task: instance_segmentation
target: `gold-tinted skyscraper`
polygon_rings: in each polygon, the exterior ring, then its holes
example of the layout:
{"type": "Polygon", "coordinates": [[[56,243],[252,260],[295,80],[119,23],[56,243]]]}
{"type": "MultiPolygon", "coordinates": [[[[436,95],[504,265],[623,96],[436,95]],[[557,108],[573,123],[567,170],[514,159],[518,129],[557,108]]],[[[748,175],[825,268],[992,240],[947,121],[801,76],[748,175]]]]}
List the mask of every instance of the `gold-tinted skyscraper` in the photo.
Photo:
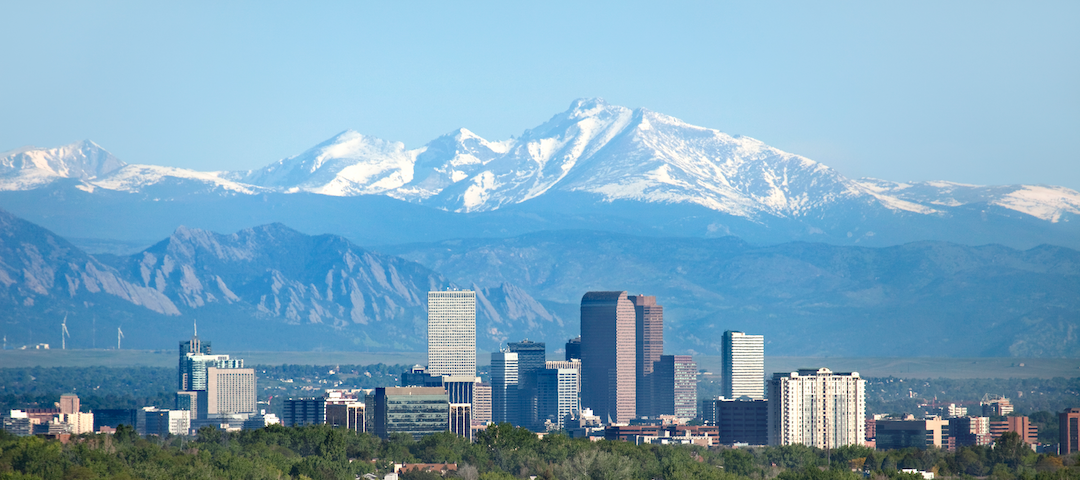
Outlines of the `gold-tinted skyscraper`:
{"type": "Polygon", "coordinates": [[[603,421],[628,422],[636,416],[636,374],[635,309],[625,291],[605,292],[588,292],[583,296],[581,304],[582,392],[582,407],[592,409],[603,421]]]}

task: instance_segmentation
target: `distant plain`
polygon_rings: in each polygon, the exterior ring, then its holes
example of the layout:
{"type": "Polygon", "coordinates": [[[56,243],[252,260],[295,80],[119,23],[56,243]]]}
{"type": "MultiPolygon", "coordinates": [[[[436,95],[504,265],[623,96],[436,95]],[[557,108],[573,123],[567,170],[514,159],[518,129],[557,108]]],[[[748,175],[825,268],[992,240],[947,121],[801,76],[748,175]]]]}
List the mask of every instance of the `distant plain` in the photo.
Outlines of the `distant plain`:
{"type": "MultiPolygon", "coordinates": [[[[858,371],[864,377],[937,378],[1029,378],[1080,377],[1080,358],[1042,359],[1001,357],[969,358],[915,357],[880,357],[858,358],[832,357],[765,357],[766,373],[793,371],[803,368],[816,368],[825,367],[838,372],[858,371]]],[[[170,367],[176,365],[176,350],[65,350],[52,349],[48,350],[0,350],[0,368],[99,366],[117,367],[134,366],[170,367]]],[[[214,352],[225,353],[244,359],[247,366],[264,365],[311,365],[424,364],[426,360],[425,352],[393,352],[389,353],[296,351],[274,352],[214,352]]],[[[694,356],[699,368],[716,375],[721,372],[721,356],[694,356]]],[[[487,365],[488,352],[478,352],[478,366],[487,365]]]]}

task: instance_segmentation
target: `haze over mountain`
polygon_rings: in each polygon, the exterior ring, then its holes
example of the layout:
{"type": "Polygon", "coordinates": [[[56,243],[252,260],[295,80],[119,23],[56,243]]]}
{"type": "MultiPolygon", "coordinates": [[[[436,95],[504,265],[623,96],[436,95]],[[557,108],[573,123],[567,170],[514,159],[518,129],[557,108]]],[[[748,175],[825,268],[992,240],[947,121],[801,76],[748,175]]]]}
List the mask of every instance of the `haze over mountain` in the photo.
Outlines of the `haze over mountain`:
{"type": "Polygon", "coordinates": [[[477,291],[477,346],[489,351],[506,342],[526,338],[547,342],[553,352],[579,331],[577,306],[584,291],[619,289],[654,295],[665,308],[665,350],[719,355],[719,338],[726,328],[766,334],[769,355],[884,356],[1080,356],[1080,340],[1072,334],[1080,325],[1080,251],[1044,245],[1023,252],[1000,246],[971,247],[941,242],[923,242],[882,249],[794,242],[760,248],[733,237],[711,239],[646,237],[591,231],[549,231],[502,239],[468,239],[383,247],[381,254],[361,248],[336,235],[307,236],[276,223],[225,235],[181,226],[167,239],[131,256],[88,255],[46,230],[0,210],[0,328],[10,344],[59,343],[59,324],[66,316],[74,348],[111,345],[118,327],[124,328],[126,348],[164,348],[189,333],[193,322],[222,349],[424,351],[426,335],[425,292],[457,285],[477,291]]]}
{"type": "MultiPolygon", "coordinates": [[[[123,327],[129,343],[155,349],[187,334],[196,317],[202,330],[254,349],[304,349],[424,350],[424,292],[453,285],[478,291],[478,346],[487,349],[525,337],[549,342],[550,351],[577,333],[577,303],[587,290],[623,290],[656,296],[665,307],[669,351],[718,354],[717,338],[729,327],[768,335],[770,355],[1080,356],[1074,331],[1080,325],[1079,192],[1048,185],[985,186],[847,178],[829,167],[754,139],[687,124],[659,113],[586,99],[516,138],[492,142],[462,128],[416,148],[347,130],[301,153],[250,172],[209,172],[125,163],[90,141],[52,149],[26,148],[0,155],[0,206],[36,225],[4,213],[0,274],[5,332],[28,344],[67,315],[73,330],[123,327]]],[[[91,344],[110,341],[111,330],[91,336],[91,344]]]]}
{"type": "MultiPolygon", "coordinates": [[[[0,210],[0,297],[2,330],[11,344],[58,343],[59,322],[66,316],[74,338],[67,343],[73,348],[110,345],[117,327],[122,328],[128,348],[157,348],[174,343],[199,320],[200,329],[221,346],[263,350],[324,348],[379,351],[423,351],[426,339],[426,292],[456,286],[441,275],[411,261],[364,250],[335,235],[307,236],[276,223],[225,235],[181,226],[168,238],[135,255],[92,257],[46,230],[0,210]]],[[[478,289],[478,345],[492,350],[510,337],[537,336],[562,322],[521,290],[505,283],[478,289]]]]}
{"type": "Polygon", "coordinates": [[[1000,243],[1022,249],[1045,243],[1080,247],[1080,228],[1074,220],[1080,212],[1080,193],[1066,188],[1040,185],[979,186],[940,182],[899,183],[874,179],[849,179],[825,165],[769,146],[758,140],[691,125],[660,113],[611,105],[599,99],[582,99],[543,124],[507,141],[488,141],[463,128],[416,148],[347,130],[306,151],[251,172],[197,172],[178,168],[123,164],[90,141],[52,149],[23,149],[0,156],[0,206],[70,237],[145,242],[167,234],[181,224],[226,231],[279,221],[312,233],[334,232],[368,245],[444,239],[467,236],[506,236],[541,230],[582,227],[634,234],[704,237],[736,235],[758,243],[806,240],[839,244],[892,245],[919,240],[946,240],[971,244],[1000,243]],[[418,230],[408,223],[415,217],[434,218],[465,226],[418,230]],[[378,235],[348,227],[366,217],[386,215],[374,225],[378,235]],[[371,203],[370,196],[380,196],[401,201],[371,203]]]}

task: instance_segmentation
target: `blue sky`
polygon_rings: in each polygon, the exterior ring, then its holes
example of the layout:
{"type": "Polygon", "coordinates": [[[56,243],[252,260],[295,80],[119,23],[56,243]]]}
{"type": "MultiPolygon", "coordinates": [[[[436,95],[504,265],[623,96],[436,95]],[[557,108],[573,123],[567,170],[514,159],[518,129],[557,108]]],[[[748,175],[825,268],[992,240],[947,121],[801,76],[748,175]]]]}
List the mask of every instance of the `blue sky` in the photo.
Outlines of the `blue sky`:
{"type": "Polygon", "coordinates": [[[460,126],[496,141],[540,124],[580,97],[603,97],[613,104],[651,109],[700,125],[749,136],[830,165],[849,177],[871,176],[893,180],[945,180],[983,184],[1038,183],[1080,187],[1080,2],[631,2],[579,4],[575,2],[324,2],[318,3],[8,2],[0,6],[0,151],[27,145],[56,146],[88,137],[126,161],[211,170],[256,168],[297,153],[347,128],[417,147],[460,126]]]}

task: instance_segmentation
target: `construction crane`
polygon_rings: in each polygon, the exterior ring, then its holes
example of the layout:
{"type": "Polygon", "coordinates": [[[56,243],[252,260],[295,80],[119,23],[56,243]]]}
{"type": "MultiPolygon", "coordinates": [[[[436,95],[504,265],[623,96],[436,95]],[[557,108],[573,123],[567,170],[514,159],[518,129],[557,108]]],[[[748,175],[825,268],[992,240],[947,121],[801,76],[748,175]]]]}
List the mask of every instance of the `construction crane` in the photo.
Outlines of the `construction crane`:
{"type": "Polygon", "coordinates": [[[121,346],[121,339],[125,337],[120,327],[118,327],[117,332],[118,330],[117,345],[117,349],[120,350],[121,346]]]}
{"type": "Polygon", "coordinates": [[[66,351],[66,338],[71,338],[66,324],[67,315],[66,314],[62,323],[62,349],[66,351]]]}

